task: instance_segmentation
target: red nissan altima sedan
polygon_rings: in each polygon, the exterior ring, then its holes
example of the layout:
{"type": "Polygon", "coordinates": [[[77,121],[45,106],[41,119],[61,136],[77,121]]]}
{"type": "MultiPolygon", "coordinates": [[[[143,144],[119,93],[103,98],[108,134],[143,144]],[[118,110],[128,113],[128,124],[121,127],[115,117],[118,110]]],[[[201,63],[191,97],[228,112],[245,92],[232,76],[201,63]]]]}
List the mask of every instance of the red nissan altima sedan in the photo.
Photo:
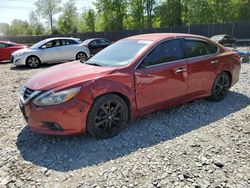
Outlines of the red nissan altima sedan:
{"type": "Polygon", "coordinates": [[[205,37],[187,34],[165,33],[159,34],[148,34],[129,37],[121,40],[108,47],[84,63],[74,62],[55,66],[47,69],[36,75],[27,82],[21,89],[20,99],[19,103],[24,116],[31,130],[38,133],[56,135],[68,135],[84,133],[88,132],[96,138],[106,138],[114,136],[121,132],[129,121],[143,115],[175,105],[201,98],[207,98],[213,101],[220,101],[227,95],[229,88],[239,80],[240,62],[238,55],[234,52],[226,49],[222,46],[213,42],[205,37]]]}

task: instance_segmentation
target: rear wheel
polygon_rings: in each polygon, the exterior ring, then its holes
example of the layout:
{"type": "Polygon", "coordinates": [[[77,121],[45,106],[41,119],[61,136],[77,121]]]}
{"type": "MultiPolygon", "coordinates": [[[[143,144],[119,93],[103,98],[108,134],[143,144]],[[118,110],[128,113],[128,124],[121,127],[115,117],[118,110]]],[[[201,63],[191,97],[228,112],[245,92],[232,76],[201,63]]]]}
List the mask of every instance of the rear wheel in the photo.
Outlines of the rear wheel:
{"type": "Polygon", "coordinates": [[[220,101],[224,99],[227,94],[230,87],[230,79],[229,75],[225,72],[223,72],[219,74],[216,78],[213,85],[212,89],[212,93],[210,97],[208,99],[211,101],[220,101]]]}
{"type": "Polygon", "coordinates": [[[36,68],[40,66],[41,62],[39,58],[35,56],[32,56],[28,57],[26,61],[26,65],[31,68],[36,68]]]}
{"type": "Polygon", "coordinates": [[[87,55],[83,52],[79,52],[76,56],[76,60],[85,61],[87,59],[87,55]]]}
{"type": "Polygon", "coordinates": [[[115,136],[121,132],[126,126],[128,119],[128,107],[124,100],[120,97],[116,95],[112,94],[108,94],[99,98],[97,98],[90,110],[88,115],[87,122],[87,130],[93,137],[98,138],[107,138],[115,136]]]}

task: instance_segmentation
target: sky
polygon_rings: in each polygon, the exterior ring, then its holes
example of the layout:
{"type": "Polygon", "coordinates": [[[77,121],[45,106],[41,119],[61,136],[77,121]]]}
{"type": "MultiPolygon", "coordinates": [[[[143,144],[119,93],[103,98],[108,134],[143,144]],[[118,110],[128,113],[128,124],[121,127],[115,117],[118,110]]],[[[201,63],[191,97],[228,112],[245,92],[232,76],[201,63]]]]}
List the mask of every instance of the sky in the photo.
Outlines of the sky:
{"type": "MultiPolygon", "coordinates": [[[[35,12],[36,8],[34,5],[34,3],[38,0],[0,0],[0,23],[8,23],[10,24],[13,19],[27,20],[28,22],[28,19],[30,11],[34,10],[35,12]]],[[[95,0],[75,0],[76,5],[78,9],[78,12],[81,13],[84,9],[89,8],[93,8],[93,2],[95,2],[95,0]]],[[[62,0],[61,6],[63,3],[67,2],[67,0],[62,0]]]]}

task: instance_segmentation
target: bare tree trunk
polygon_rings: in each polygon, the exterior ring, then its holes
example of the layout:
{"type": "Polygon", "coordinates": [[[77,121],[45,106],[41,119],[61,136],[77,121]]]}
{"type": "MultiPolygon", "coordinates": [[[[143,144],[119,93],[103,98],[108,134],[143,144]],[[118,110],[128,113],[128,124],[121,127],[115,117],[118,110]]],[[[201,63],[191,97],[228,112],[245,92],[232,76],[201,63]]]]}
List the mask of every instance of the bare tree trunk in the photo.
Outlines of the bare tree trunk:
{"type": "Polygon", "coordinates": [[[52,14],[50,14],[49,16],[50,22],[51,32],[53,35],[53,21],[52,14]]]}

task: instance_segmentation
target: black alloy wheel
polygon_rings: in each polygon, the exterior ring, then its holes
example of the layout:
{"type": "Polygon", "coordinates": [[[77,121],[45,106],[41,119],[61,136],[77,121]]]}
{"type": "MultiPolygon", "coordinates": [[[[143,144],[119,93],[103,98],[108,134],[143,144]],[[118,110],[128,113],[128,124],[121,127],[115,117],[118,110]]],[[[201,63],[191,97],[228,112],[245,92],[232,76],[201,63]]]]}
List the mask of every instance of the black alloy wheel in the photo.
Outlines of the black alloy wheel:
{"type": "Polygon", "coordinates": [[[128,119],[128,107],[124,100],[120,97],[116,95],[112,94],[108,94],[97,99],[92,106],[88,115],[87,124],[87,130],[93,137],[98,138],[107,138],[112,137],[120,133],[126,126],[128,119]]]}
{"type": "Polygon", "coordinates": [[[208,99],[212,101],[220,101],[224,99],[227,94],[230,87],[230,80],[229,75],[225,72],[223,72],[219,74],[216,78],[214,82],[212,90],[212,94],[208,99]]]}

